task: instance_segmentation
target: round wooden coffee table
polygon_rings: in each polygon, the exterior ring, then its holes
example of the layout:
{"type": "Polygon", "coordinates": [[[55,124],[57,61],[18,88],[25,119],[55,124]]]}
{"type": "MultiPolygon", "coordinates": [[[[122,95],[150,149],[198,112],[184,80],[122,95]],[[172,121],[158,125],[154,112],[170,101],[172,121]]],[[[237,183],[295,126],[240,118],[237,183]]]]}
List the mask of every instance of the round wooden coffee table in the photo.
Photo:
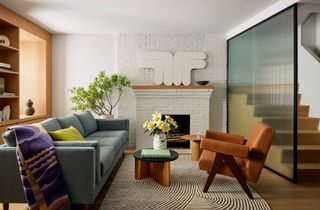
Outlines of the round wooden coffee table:
{"type": "Polygon", "coordinates": [[[156,182],[165,187],[170,186],[170,161],[173,161],[177,159],[179,155],[176,151],[170,150],[170,158],[142,158],[141,155],[141,151],[143,150],[139,150],[134,153],[135,163],[135,178],[136,180],[140,180],[145,178],[152,177],[156,182]]]}

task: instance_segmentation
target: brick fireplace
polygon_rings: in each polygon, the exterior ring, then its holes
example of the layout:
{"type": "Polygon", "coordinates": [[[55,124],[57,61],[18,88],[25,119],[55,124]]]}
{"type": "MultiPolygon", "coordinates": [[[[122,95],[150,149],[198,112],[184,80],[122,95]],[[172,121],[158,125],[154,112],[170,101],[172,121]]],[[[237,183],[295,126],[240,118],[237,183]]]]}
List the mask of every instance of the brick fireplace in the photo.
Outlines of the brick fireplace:
{"type": "Polygon", "coordinates": [[[145,134],[142,125],[144,121],[151,118],[151,114],[158,111],[164,114],[175,115],[190,115],[190,133],[204,133],[209,127],[210,99],[213,89],[213,85],[199,86],[195,85],[187,86],[164,86],[134,86],[132,87],[134,91],[136,99],[136,147],[137,149],[149,147],[152,147],[152,137],[145,134]]]}

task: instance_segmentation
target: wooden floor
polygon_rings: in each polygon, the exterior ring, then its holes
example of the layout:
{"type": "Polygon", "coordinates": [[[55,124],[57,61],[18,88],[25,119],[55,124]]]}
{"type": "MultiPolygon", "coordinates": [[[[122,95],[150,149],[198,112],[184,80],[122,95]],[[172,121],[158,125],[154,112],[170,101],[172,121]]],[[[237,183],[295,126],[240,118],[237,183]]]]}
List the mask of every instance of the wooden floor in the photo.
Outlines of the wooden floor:
{"type": "Polygon", "coordinates": [[[294,184],[266,169],[264,169],[260,178],[259,182],[255,184],[250,184],[250,186],[258,192],[268,203],[274,210],[320,210],[320,182],[312,182],[306,183],[294,184]]]}
{"type": "MultiPolygon", "coordinates": [[[[273,210],[320,210],[320,182],[312,182],[308,183],[294,184],[273,173],[266,169],[264,169],[260,178],[259,182],[256,184],[250,184],[250,186],[258,192],[269,204],[273,210]]],[[[113,178],[117,172],[115,171],[112,176],[111,180],[108,181],[102,190],[97,200],[99,200],[90,208],[93,210],[97,210],[100,206],[99,204],[107,193],[113,178]]],[[[25,210],[27,209],[26,205],[22,204],[10,204],[10,210],[25,210]]],[[[2,210],[2,206],[1,204],[0,210],[2,210]]],[[[72,208],[75,209],[82,209],[80,208],[72,208]]]]}

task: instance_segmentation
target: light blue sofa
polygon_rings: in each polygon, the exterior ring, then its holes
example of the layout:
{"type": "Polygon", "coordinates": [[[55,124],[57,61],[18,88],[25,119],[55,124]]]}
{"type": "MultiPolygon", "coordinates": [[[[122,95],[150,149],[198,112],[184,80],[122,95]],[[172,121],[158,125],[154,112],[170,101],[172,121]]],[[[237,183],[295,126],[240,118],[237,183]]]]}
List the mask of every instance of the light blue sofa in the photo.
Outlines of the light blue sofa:
{"type": "MultiPolygon", "coordinates": [[[[51,118],[40,123],[47,131],[52,131],[68,127],[71,125],[78,129],[85,138],[85,141],[56,141],[55,144],[59,163],[64,176],[72,204],[92,204],[116,165],[121,158],[128,144],[129,121],[126,119],[117,119],[111,120],[99,119],[95,119],[90,112],[83,112],[79,114],[72,114],[65,117],[55,118],[51,118]]],[[[0,146],[0,203],[22,203],[26,202],[23,191],[15,151],[15,139],[13,131],[8,131],[3,134],[3,139],[8,143],[0,146]]]]}

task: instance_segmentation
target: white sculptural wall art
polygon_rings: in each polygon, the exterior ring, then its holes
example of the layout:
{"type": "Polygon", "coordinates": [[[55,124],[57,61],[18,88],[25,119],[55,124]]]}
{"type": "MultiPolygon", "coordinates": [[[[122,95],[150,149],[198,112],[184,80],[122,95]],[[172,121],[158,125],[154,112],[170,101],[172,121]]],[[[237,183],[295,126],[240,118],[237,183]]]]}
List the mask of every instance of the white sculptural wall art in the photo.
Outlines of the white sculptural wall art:
{"type": "Polygon", "coordinates": [[[155,70],[155,84],[158,85],[162,84],[169,85],[175,84],[176,85],[191,85],[191,70],[197,69],[201,69],[205,68],[206,64],[205,60],[207,55],[203,52],[176,52],[174,56],[171,52],[155,51],[143,51],[138,53],[137,58],[137,63],[140,68],[149,68],[155,70]]]}

